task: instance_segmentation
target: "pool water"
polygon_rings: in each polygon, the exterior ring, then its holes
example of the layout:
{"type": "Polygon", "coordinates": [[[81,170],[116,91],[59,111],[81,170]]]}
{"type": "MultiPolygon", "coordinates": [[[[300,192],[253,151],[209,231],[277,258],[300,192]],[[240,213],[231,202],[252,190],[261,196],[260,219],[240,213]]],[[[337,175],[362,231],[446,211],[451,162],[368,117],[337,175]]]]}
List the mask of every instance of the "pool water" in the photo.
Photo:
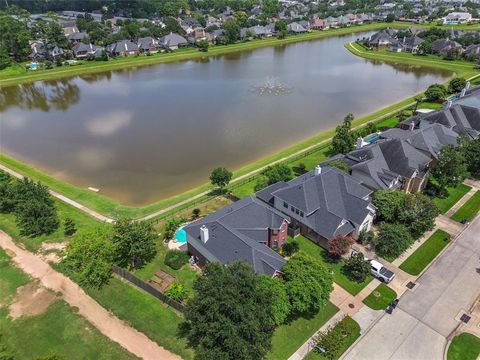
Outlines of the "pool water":
{"type": "Polygon", "coordinates": [[[185,243],[187,241],[186,234],[186,233],[182,225],[182,227],[179,228],[175,234],[175,239],[180,243],[185,243]]]}

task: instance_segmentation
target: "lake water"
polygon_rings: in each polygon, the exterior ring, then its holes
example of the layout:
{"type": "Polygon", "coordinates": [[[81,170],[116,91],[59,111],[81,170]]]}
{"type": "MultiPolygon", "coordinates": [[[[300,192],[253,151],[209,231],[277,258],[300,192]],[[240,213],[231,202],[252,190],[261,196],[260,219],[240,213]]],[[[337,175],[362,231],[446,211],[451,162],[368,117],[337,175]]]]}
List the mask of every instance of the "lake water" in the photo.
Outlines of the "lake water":
{"type": "Polygon", "coordinates": [[[103,194],[130,205],[146,204],[186,190],[207,181],[211,169],[218,166],[234,169],[334,126],[350,111],[358,117],[419,92],[435,82],[443,82],[452,75],[447,71],[374,62],[355,57],[344,48],[344,43],[369,34],[356,34],[255,50],[211,58],[108,72],[52,81],[39,82],[0,89],[0,150],[33,165],[54,176],[82,187],[98,187],[103,194]],[[263,83],[267,77],[275,77],[291,90],[285,95],[261,95],[251,91],[251,87],[263,83]]]}

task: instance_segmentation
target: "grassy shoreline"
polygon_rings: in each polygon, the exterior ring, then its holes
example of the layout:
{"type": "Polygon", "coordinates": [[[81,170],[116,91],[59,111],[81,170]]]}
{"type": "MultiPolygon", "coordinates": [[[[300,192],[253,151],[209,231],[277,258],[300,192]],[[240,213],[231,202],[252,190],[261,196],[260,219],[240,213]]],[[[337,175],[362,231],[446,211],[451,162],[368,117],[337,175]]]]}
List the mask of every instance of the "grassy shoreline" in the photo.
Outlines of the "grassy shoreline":
{"type": "Polygon", "coordinates": [[[73,77],[83,74],[108,71],[134,67],[181,61],[191,60],[222,55],[235,52],[252,50],[259,48],[268,47],[324,38],[334,36],[347,35],[359,32],[379,30],[388,26],[398,28],[402,28],[412,26],[412,24],[399,22],[389,23],[379,22],[343,28],[326,30],[322,31],[318,30],[308,33],[291,36],[284,39],[278,39],[274,37],[262,39],[258,39],[227,45],[214,45],[210,47],[208,52],[199,52],[196,48],[181,49],[175,52],[169,53],[161,53],[150,56],[144,56],[120,58],[114,59],[108,62],[86,62],[83,64],[70,67],[62,67],[49,70],[40,70],[37,72],[28,72],[18,73],[24,69],[16,69],[10,68],[0,71],[0,87],[8,86],[35,81],[56,79],[66,77],[73,77]]]}

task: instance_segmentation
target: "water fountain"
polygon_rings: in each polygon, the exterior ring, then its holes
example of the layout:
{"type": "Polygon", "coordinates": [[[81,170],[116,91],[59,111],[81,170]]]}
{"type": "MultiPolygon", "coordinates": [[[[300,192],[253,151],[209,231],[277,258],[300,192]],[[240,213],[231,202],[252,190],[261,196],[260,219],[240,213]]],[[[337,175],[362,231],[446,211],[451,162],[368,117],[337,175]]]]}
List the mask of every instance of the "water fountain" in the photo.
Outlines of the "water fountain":
{"type": "Polygon", "coordinates": [[[291,93],[293,91],[293,87],[289,87],[289,86],[281,82],[279,78],[275,77],[266,77],[263,83],[258,84],[250,86],[250,91],[258,94],[259,95],[273,95],[277,96],[291,93]]]}

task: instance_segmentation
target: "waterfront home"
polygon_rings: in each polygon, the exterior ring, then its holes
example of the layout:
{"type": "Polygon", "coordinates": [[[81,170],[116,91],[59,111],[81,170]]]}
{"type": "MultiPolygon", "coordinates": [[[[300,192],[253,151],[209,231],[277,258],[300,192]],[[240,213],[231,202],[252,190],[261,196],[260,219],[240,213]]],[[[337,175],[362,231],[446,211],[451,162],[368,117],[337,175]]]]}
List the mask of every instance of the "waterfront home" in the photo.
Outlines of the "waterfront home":
{"type": "Polygon", "coordinates": [[[308,31],[308,30],[303,27],[303,26],[296,22],[293,22],[287,25],[287,30],[290,32],[298,34],[299,33],[304,33],[308,31]]]}
{"type": "Polygon", "coordinates": [[[310,28],[313,29],[320,30],[324,30],[328,29],[328,25],[326,21],[322,19],[316,18],[311,20],[310,21],[310,28]]]}
{"type": "Polygon", "coordinates": [[[38,40],[36,41],[31,41],[30,44],[32,51],[28,57],[30,60],[37,61],[47,60],[52,61],[56,61],[60,57],[64,57],[64,50],[56,46],[50,44],[46,44],[43,40],[38,40]]]}
{"type": "Polygon", "coordinates": [[[405,52],[416,53],[419,51],[420,45],[425,41],[421,38],[417,36],[412,36],[410,37],[405,37],[401,40],[394,44],[390,47],[390,50],[396,52],[405,52]]]}
{"type": "Polygon", "coordinates": [[[431,157],[425,154],[404,140],[396,139],[380,139],[370,144],[359,137],[357,144],[357,149],[352,151],[345,155],[338,155],[328,160],[326,163],[335,160],[342,161],[349,167],[352,176],[366,186],[374,190],[389,189],[400,189],[406,192],[417,192],[423,189],[426,184],[426,180],[429,170],[429,166],[432,160],[431,157]]]}
{"type": "Polygon", "coordinates": [[[433,53],[443,55],[445,55],[449,53],[454,51],[460,53],[463,51],[462,46],[458,43],[456,41],[445,39],[438,39],[434,41],[433,40],[432,45],[433,53]]]}
{"type": "Polygon", "coordinates": [[[89,37],[88,36],[87,33],[83,32],[75,32],[66,36],[69,42],[73,44],[79,43],[80,42],[84,40],[89,37]]]}
{"type": "Polygon", "coordinates": [[[330,16],[325,19],[328,28],[337,28],[339,27],[339,23],[337,18],[330,16]]]}
{"type": "Polygon", "coordinates": [[[72,47],[72,51],[75,58],[78,59],[94,58],[95,57],[102,56],[104,52],[102,48],[99,46],[91,44],[78,43],[72,47]]]}
{"type": "Polygon", "coordinates": [[[187,38],[189,43],[196,44],[197,44],[201,41],[206,41],[211,44],[214,40],[213,35],[207,32],[201,27],[197,27],[190,33],[189,33],[187,38]]]}
{"type": "Polygon", "coordinates": [[[198,265],[203,267],[209,262],[219,262],[223,264],[228,264],[238,261],[246,261],[256,273],[274,276],[281,273],[285,260],[272,249],[279,249],[286,241],[290,218],[254,197],[249,196],[188,225],[183,228],[187,236],[187,247],[194,260],[198,265]]]}
{"type": "Polygon", "coordinates": [[[248,28],[242,28],[240,31],[240,37],[241,39],[250,38],[257,38],[268,37],[272,36],[272,32],[270,27],[262,26],[259,25],[248,28]]]}
{"type": "Polygon", "coordinates": [[[369,231],[375,215],[375,209],[371,202],[370,196],[373,191],[360,184],[360,182],[348,174],[334,167],[323,167],[319,165],[314,170],[288,182],[279,182],[258,192],[256,197],[271,205],[291,218],[291,226],[300,230],[300,233],[316,243],[324,247],[328,247],[328,240],[341,236],[358,237],[359,231],[369,231]]]}
{"type": "Polygon", "coordinates": [[[137,40],[137,44],[140,52],[142,53],[151,54],[156,53],[160,50],[160,46],[158,40],[152,37],[142,37],[137,40]]]}
{"type": "Polygon", "coordinates": [[[376,48],[383,48],[395,46],[399,43],[396,37],[397,32],[393,29],[387,28],[376,33],[371,36],[366,42],[369,47],[376,48]]]}
{"type": "Polygon", "coordinates": [[[464,52],[464,55],[467,59],[472,60],[480,60],[480,45],[478,45],[474,44],[467,47],[464,52]]]}
{"type": "Polygon", "coordinates": [[[184,47],[188,45],[188,41],[182,36],[178,34],[174,33],[171,32],[170,34],[166,35],[159,39],[159,44],[164,48],[170,50],[175,50],[179,48],[180,47],[184,47]]]}
{"type": "Polygon", "coordinates": [[[107,46],[106,49],[107,53],[111,56],[126,56],[135,55],[139,54],[139,49],[138,45],[129,40],[121,40],[107,46]]]}
{"type": "Polygon", "coordinates": [[[451,12],[446,16],[442,18],[443,24],[450,25],[454,25],[462,23],[466,23],[472,21],[472,16],[470,13],[466,12],[451,12]]]}

